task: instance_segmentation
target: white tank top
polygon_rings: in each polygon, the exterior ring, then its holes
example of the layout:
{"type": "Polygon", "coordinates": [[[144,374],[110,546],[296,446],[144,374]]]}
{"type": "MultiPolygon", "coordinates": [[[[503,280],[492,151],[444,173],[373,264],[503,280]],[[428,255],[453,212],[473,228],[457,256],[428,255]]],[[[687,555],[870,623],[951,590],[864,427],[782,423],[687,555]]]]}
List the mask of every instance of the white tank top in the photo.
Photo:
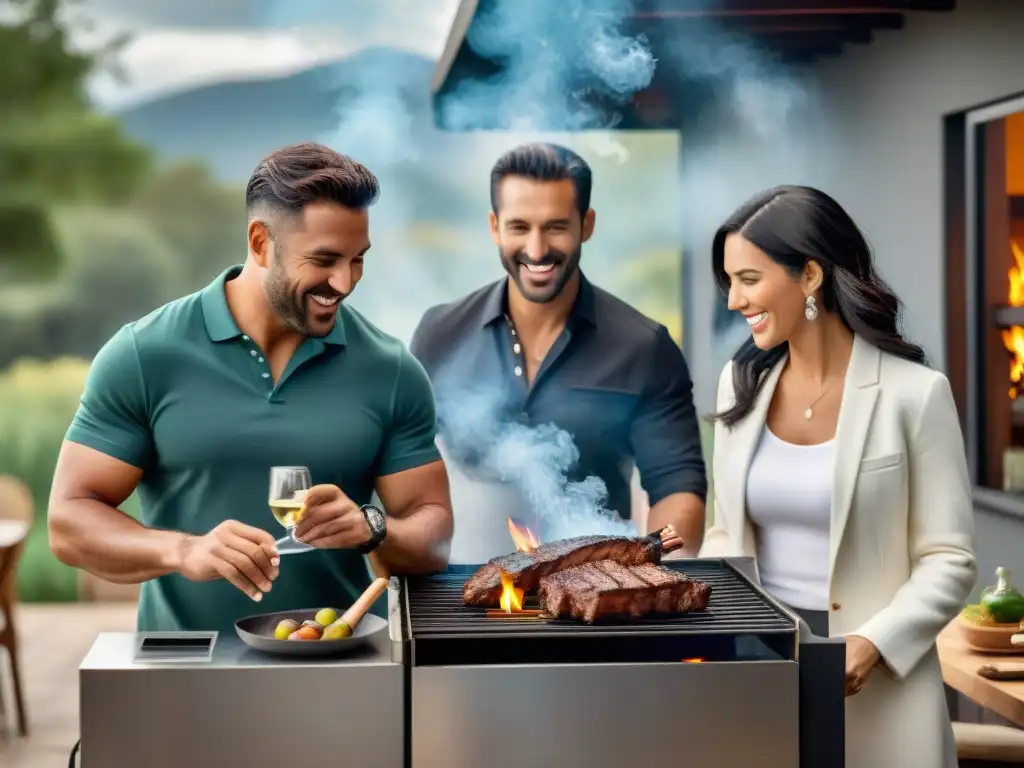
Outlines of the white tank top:
{"type": "Polygon", "coordinates": [[[834,458],[834,441],[808,446],[793,444],[780,440],[766,426],[751,461],[747,477],[746,502],[749,517],[754,526],[758,568],[763,586],[777,599],[791,607],[809,610],[829,610],[829,542],[831,499],[834,458]]]}

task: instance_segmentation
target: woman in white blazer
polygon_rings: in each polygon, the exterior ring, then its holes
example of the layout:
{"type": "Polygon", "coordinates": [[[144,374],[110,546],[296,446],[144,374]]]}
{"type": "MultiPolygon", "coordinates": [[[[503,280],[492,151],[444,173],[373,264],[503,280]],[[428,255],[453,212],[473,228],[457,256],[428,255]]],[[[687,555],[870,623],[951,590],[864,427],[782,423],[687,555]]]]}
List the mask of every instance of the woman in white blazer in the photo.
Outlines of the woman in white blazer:
{"type": "Polygon", "coordinates": [[[958,417],[947,378],[925,366],[923,350],[902,337],[898,327],[899,301],[878,275],[865,239],[847,213],[828,195],[807,187],[779,187],[760,194],[739,208],[715,235],[712,254],[716,283],[728,294],[729,308],[744,314],[753,333],[724,368],[718,388],[714,451],[714,524],[705,537],[701,556],[754,556],[763,587],[804,618],[816,634],[847,638],[846,768],[954,768],[957,764],[935,643],[938,633],[958,612],[976,581],[972,501],[958,417]]]}

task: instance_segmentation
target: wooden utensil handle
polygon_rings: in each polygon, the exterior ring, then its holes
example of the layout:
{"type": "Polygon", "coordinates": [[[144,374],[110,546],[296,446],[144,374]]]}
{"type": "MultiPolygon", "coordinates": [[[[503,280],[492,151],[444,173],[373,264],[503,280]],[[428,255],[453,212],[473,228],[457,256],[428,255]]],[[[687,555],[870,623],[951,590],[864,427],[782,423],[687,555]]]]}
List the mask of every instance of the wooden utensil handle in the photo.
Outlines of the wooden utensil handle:
{"type": "Polygon", "coordinates": [[[1024,679],[1024,663],[1020,662],[993,662],[983,665],[978,669],[978,674],[989,679],[1005,680],[1014,679],[1012,680],[1024,679]]]}
{"type": "Polygon", "coordinates": [[[389,584],[389,578],[377,578],[341,617],[343,621],[353,630],[360,620],[381,595],[385,592],[389,584]]]}

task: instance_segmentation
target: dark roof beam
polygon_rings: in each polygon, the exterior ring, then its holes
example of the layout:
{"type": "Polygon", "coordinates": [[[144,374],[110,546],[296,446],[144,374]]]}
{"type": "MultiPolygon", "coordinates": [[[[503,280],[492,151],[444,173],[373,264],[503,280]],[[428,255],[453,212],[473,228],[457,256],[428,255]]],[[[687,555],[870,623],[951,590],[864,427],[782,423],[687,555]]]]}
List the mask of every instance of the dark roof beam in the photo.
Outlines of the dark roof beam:
{"type": "MultiPolygon", "coordinates": [[[[905,23],[904,15],[897,13],[882,13],[845,16],[834,14],[812,15],[814,14],[775,18],[770,16],[736,16],[720,22],[726,30],[752,34],[769,34],[777,32],[798,31],[828,31],[848,29],[883,29],[898,30],[903,28],[905,23]]],[[[634,16],[636,20],[665,27],[670,30],[685,26],[686,22],[691,22],[695,17],[639,13],[634,16]]]]}
{"type": "Polygon", "coordinates": [[[846,41],[835,39],[825,38],[815,37],[793,38],[777,45],[765,48],[768,53],[785,54],[791,52],[816,51],[835,51],[837,54],[841,52],[846,41]]]}
{"type": "Polygon", "coordinates": [[[672,17],[697,17],[766,16],[770,17],[818,14],[858,15],[885,12],[901,13],[911,11],[953,11],[956,6],[956,0],[780,0],[768,4],[763,0],[724,0],[721,7],[707,8],[707,0],[675,0],[673,8],[643,8],[643,2],[636,15],[665,18],[672,17]]]}
{"type": "Polygon", "coordinates": [[[789,32],[751,36],[751,40],[760,47],[765,47],[771,49],[784,49],[790,47],[818,43],[826,44],[839,43],[854,43],[865,44],[870,42],[872,38],[872,31],[865,29],[861,30],[853,29],[824,32],[822,33],[809,31],[789,32]]]}
{"type": "Polygon", "coordinates": [[[776,58],[782,65],[794,67],[808,65],[822,58],[832,58],[842,55],[842,45],[829,45],[797,49],[777,53],[776,58]]]}

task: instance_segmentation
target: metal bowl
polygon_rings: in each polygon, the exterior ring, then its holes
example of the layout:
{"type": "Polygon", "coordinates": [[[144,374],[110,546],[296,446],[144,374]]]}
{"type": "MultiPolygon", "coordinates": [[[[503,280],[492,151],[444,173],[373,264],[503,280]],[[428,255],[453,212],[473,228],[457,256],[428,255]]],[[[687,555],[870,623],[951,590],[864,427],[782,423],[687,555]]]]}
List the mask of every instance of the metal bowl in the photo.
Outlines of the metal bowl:
{"type": "Polygon", "coordinates": [[[273,655],[293,657],[320,657],[339,656],[351,653],[368,645],[376,635],[387,630],[388,621],[373,614],[364,615],[349,637],[336,640],[279,640],[274,637],[274,631],[278,623],[285,619],[292,619],[300,624],[307,620],[312,620],[319,609],[303,609],[250,616],[235,621],[235,630],[240,639],[251,648],[273,655]]]}

